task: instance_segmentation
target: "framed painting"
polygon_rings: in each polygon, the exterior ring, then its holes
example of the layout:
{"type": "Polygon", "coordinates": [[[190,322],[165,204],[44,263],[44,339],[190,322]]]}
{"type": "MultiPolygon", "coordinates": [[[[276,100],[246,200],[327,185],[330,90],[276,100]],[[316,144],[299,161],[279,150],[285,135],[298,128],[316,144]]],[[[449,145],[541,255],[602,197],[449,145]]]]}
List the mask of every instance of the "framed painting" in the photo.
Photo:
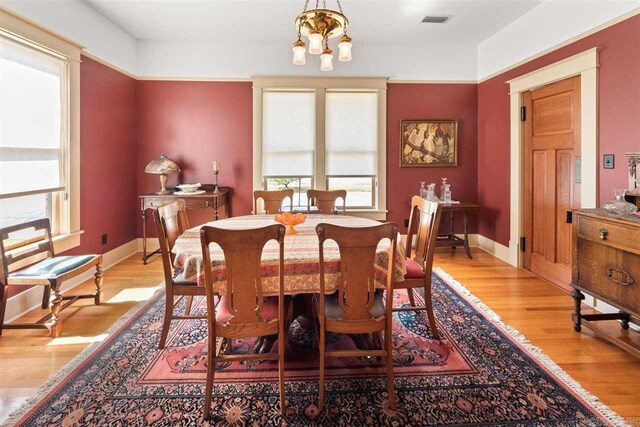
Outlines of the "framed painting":
{"type": "Polygon", "coordinates": [[[403,120],[401,124],[400,137],[400,167],[457,167],[457,120],[403,120]]]}

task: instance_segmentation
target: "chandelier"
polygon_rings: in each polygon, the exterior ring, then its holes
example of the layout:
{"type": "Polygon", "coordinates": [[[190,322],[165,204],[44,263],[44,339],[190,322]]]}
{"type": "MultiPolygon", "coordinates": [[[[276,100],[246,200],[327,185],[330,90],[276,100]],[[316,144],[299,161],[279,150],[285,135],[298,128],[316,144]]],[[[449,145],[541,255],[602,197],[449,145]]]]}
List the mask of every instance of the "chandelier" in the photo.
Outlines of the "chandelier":
{"type": "Polygon", "coordinates": [[[352,45],[351,39],[347,34],[349,22],[343,11],[339,0],[336,0],[339,11],[331,10],[326,8],[326,0],[323,0],[322,8],[319,8],[319,0],[316,0],[315,9],[308,10],[309,0],[306,0],[303,11],[296,19],[296,28],[298,32],[298,38],[293,47],[293,65],[304,65],[306,61],[306,45],[301,36],[307,37],[309,41],[309,53],[313,55],[320,55],[321,63],[319,68],[323,71],[331,71],[333,67],[333,55],[328,43],[330,38],[341,36],[338,46],[339,50],[338,61],[345,62],[351,61],[352,57],[351,49],[352,45]]]}

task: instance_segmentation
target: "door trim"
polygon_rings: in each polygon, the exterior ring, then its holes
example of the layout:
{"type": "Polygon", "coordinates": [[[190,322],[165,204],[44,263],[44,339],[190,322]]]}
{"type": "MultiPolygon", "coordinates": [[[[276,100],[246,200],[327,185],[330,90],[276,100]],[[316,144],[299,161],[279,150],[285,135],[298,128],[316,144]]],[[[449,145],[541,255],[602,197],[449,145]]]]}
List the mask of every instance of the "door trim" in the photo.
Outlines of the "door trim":
{"type": "Polygon", "coordinates": [[[524,180],[523,149],[524,135],[522,122],[520,120],[520,111],[522,104],[522,93],[553,82],[580,75],[581,81],[581,208],[593,208],[597,206],[598,183],[598,103],[597,96],[598,88],[599,46],[588,50],[516,78],[505,82],[510,85],[510,225],[509,256],[507,262],[516,267],[521,267],[523,262],[523,254],[520,250],[519,240],[524,230],[523,217],[523,184],[524,180]]]}

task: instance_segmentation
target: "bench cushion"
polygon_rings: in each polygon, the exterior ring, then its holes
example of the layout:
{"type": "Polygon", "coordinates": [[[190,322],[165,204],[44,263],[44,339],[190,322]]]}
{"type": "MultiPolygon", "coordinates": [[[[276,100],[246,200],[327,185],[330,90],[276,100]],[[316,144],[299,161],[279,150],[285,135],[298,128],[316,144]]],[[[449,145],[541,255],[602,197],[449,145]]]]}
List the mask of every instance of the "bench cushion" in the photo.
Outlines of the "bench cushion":
{"type": "Polygon", "coordinates": [[[74,269],[93,261],[97,255],[80,255],[76,256],[57,256],[52,258],[48,258],[24,269],[13,272],[8,275],[9,278],[19,278],[24,279],[28,278],[45,279],[54,279],[74,269]]]}

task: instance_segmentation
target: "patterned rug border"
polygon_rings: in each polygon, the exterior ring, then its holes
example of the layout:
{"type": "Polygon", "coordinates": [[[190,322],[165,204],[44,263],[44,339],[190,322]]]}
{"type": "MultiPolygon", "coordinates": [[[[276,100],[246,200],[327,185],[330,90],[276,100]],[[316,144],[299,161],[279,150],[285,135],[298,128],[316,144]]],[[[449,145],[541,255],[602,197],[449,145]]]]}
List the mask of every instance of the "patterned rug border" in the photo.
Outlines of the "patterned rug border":
{"type": "Polygon", "coordinates": [[[576,380],[572,377],[561,367],[555,362],[541,349],[533,344],[520,332],[516,329],[504,323],[498,314],[489,307],[458,281],[446,272],[441,267],[436,267],[432,270],[451,287],[470,302],[490,321],[515,341],[519,346],[562,384],[572,391],[584,403],[597,411],[602,418],[616,427],[621,426],[625,427],[630,426],[623,418],[601,401],[594,395],[588,391],[576,380]]]}
{"type": "MultiPolygon", "coordinates": [[[[483,316],[501,330],[562,384],[570,390],[587,405],[594,409],[602,418],[616,427],[630,426],[625,420],[583,387],[539,348],[531,343],[525,336],[516,329],[504,323],[496,313],[463,285],[440,267],[436,267],[432,270],[436,274],[464,298],[474,305],[483,316]]],[[[153,304],[164,289],[164,281],[155,287],[156,291],[148,300],[139,302],[122,316],[104,332],[108,336],[103,341],[90,344],[66,365],[48,379],[33,396],[29,398],[17,409],[1,422],[0,427],[7,427],[12,426],[25,415],[31,411],[38,403],[57,387],[61,385],[60,381],[67,377],[103,346],[108,344],[116,333],[128,324],[136,315],[141,314],[144,307],[153,304]]]]}

